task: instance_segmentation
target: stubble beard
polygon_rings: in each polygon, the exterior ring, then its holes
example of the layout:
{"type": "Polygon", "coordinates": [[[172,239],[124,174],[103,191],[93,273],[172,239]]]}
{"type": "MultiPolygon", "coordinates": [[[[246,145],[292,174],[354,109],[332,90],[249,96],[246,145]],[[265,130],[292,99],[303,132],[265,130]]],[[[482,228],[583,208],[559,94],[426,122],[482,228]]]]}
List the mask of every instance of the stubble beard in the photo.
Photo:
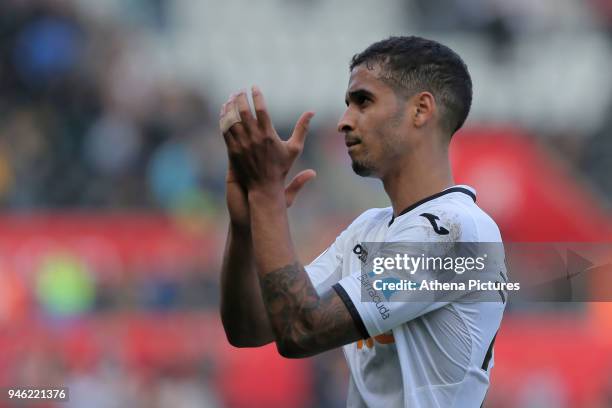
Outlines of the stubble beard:
{"type": "Polygon", "coordinates": [[[380,156],[378,160],[374,160],[368,153],[367,151],[362,152],[363,157],[354,159],[352,159],[351,165],[353,170],[358,176],[365,177],[381,177],[384,168],[386,168],[390,163],[388,162],[397,160],[397,154],[398,144],[396,140],[399,137],[392,135],[393,129],[391,128],[382,129],[375,137],[381,142],[380,151],[380,156]]]}
{"type": "Polygon", "coordinates": [[[353,160],[351,165],[354,172],[358,175],[362,177],[368,177],[372,176],[373,172],[373,168],[363,161],[353,160]]]}

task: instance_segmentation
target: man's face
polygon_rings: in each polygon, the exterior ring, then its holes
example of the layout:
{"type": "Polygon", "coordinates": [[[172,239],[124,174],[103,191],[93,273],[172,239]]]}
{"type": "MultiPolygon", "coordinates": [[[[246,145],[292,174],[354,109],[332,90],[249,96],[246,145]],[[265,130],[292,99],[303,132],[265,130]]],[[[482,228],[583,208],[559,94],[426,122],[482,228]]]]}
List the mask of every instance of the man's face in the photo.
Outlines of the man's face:
{"type": "Polygon", "coordinates": [[[344,134],[349,155],[352,161],[352,168],[359,176],[370,176],[382,178],[395,165],[406,148],[407,141],[405,135],[408,130],[409,125],[405,119],[405,107],[406,103],[399,98],[390,86],[378,78],[379,67],[369,68],[364,63],[352,69],[345,100],[347,107],[338,124],[338,131],[344,134]]]}

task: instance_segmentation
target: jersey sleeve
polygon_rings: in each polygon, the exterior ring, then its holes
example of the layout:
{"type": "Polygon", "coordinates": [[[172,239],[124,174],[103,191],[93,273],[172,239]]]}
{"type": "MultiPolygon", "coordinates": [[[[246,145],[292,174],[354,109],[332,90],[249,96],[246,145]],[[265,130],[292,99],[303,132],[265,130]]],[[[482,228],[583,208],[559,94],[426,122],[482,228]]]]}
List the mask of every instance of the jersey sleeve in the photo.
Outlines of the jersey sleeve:
{"type": "MultiPolygon", "coordinates": [[[[438,293],[430,296],[418,291],[402,291],[400,300],[394,300],[394,295],[386,291],[375,288],[374,281],[378,276],[368,269],[363,269],[345,277],[333,286],[349,310],[358,327],[364,327],[370,337],[386,332],[402,324],[439,308],[443,307],[462,295],[460,292],[450,292],[438,293]]],[[[417,222],[398,229],[384,244],[385,250],[377,253],[381,255],[403,252],[412,257],[419,257],[427,250],[431,251],[432,245],[436,248],[437,256],[441,256],[452,248],[458,236],[454,233],[441,235],[434,233],[426,218],[421,223],[417,222]],[[401,243],[412,243],[406,246],[401,243]]],[[[425,273],[418,276],[435,278],[434,272],[420,271],[425,273]]],[[[406,274],[405,278],[410,279],[410,275],[406,274]]]]}
{"type": "Polygon", "coordinates": [[[336,283],[342,278],[343,257],[344,249],[350,237],[353,226],[361,217],[359,217],[338,235],[333,243],[322,253],[309,264],[304,267],[310,279],[318,294],[321,294],[332,287],[336,283]]]}
{"type": "Polygon", "coordinates": [[[328,290],[342,278],[342,273],[344,252],[348,242],[352,239],[353,231],[370,217],[375,212],[372,210],[367,210],[358,217],[344,230],[340,233],[332,244],[322,253],[309,264],[304,267],[310,279],[318,294],[321,294],[328,290]]]}
{"type": "Polygon", "coordinates": [[[341,276],[343,257],[342,253],[343,241],[343,236],[341,233],[329,247],[308,265],[304,267],[310,279],[318,294],[322,293],[340,280],[341,276]]]}

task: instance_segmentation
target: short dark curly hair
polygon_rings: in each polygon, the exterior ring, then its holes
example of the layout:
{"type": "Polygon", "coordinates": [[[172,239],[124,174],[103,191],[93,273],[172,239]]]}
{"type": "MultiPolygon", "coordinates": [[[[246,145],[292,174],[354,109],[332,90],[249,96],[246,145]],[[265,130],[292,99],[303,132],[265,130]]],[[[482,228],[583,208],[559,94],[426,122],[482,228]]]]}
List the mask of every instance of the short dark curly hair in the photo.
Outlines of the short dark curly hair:
{"type": "Polygon", "coordinates": [[[357,66],[365,63],[368,68],[380,67],[381,71],[380,78],[392,87],[397,94],[406,97],[410,97],[418,92],[427,91],[432,93],[441,111],[441,127],[452,135],[462,126],[468,115],[472,100],[472,81],[466,65],[459,55],[446,46],[435,41],[413,36],[390,37],[390,38],[374,43],[362,52],[353,56],[350,65],[350,70],[357,66]]]}

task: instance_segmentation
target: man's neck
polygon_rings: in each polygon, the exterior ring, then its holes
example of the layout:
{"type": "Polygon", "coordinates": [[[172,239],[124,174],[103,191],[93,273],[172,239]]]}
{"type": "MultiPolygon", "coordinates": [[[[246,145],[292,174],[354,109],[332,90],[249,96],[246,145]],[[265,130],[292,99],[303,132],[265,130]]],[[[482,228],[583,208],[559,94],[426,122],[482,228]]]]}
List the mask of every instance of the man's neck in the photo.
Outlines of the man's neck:
{"type": "Polygon", "coordinates": [[[420,161],[413,156],[401,162],[398,168],[392,170],[382,179],[385,190],[390,199],[395,217],[403,210],[416,202],[454,185],[454,182],[447,154],[440,154],[435,157],[431,156],[419,155],[420,161]]]}

